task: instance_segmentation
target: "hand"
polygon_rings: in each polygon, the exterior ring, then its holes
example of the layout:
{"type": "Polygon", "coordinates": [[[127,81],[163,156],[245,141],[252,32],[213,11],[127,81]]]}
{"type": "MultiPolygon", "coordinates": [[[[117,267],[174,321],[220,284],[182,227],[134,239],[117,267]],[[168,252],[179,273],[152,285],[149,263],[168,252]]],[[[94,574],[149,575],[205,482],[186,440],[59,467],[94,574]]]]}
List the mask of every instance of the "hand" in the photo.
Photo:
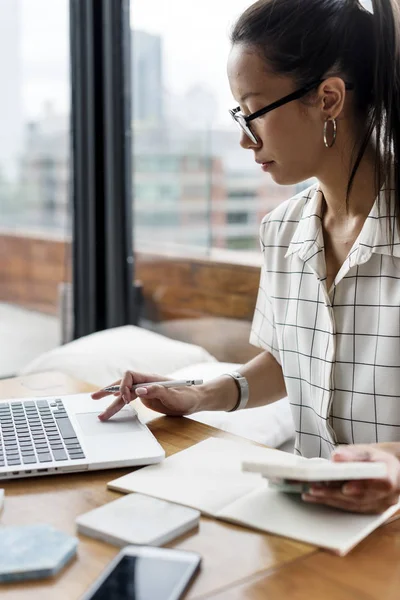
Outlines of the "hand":
{"type": "Polygon", "coordinates": [[[168,378],[164,376],[135,373],[127,371],[122,379],[110,385],[120,385],[120,391],[114,393],[101,390],[92,394],[92,398],[96,400],[112,394],[117,397],[108,407],[104,412],[99,415],[99,419],[104,421],[109,419],[131,401],[136,398],[139,397],[143,404],[152,410],[171,416],[179,416],[191,414],[198,411],[201,403],[201,395],[200,386],[192,387],[168,388],[158,385],[147,385],[149,383],[159,381],[164,381],[168,378]],[[132,386],[142,383],[146,383],[146,386],[138,388],[134,391],[131,390],[132,386]]]}
{"type": "Polygon", "coordinates": [[[387,464],[388,474],[384,479],[368,480],[355,480],[337,485],[336,481],[331,487],[329,483],[312,485],[309,492],[301,497],[307,502],[322,504],[352,512],[370,514],[379,514],[398,502],[400,491],[400,461],[392,454],[371,445],[351,445],[339,447],[332,455],[332,460],[338,462],[356,461],[383,462],[387,464]]]}

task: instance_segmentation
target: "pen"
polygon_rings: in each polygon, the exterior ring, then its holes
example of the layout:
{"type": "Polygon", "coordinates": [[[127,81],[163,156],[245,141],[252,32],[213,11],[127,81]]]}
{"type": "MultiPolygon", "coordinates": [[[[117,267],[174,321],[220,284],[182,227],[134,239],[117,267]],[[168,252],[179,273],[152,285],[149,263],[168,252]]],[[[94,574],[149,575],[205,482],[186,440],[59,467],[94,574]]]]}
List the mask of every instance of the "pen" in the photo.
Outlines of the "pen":
{"type": "MultiPolygon", "coordinates": [[[[186,386],[201,385],[204,381],[200,379],[193,379],[191,380],[169,380],[165,381],[149,382],[137,384],[131,387],[131,391],[135,391],[138,387],[146,387],[152,385],[160,385],[167,388],[182,387],[186,386]]],[[[110,392],[117,392],[121,389],[119,385],[103,388],[103,391],[110,392]]]]}

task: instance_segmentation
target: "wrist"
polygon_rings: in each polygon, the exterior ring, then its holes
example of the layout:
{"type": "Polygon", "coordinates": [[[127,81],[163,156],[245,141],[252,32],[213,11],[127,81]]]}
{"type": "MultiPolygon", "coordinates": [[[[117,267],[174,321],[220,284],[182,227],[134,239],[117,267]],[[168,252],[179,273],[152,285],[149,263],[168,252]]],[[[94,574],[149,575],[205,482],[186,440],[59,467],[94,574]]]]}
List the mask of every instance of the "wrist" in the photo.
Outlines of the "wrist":
{"type": "Polygon", "coordinates": [[[205,383],[198,387],[200,395],[197,411],[229,411],[237,404],[239,397],[239,391],[235,380],[228,376],[223,375],[205,383]]]}

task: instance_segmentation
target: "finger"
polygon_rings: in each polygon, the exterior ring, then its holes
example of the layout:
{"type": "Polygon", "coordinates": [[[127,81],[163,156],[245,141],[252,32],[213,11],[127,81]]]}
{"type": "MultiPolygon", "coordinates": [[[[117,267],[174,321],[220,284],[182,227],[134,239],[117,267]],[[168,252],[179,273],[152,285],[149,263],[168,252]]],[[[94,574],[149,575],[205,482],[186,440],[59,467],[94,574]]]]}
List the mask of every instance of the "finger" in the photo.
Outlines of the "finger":
{"type": "MultiPolygon", "coordinates": [[[[357,494],[353,493],[349,494],[344,491],[314,485],[310,490],[308,495],[321,503],[329,505],[333,501],[347,506],[350,511],[353,504],[355,512],[364,512],[364,510],[369,510],[371,506],[381,506],[388,502],[388,498],[396,497],[391,488],[383,488],[378,489],[365,487],[365,489],[359,488],[357,494]]],[[[344,485],[343,488],[345,488],[353,483],[357,484],[361,482],[353,482],[344,485]]]]}
{"type": "Polygon", "coordinates": [[[397,503],[398,499],[397,495],[391,495],[379,500],[375,500],[371,502],[362,503],[348,500],[344,498],[340,499],[336,498],[318,498],[308,494],[303,494],[302,498],[305,502],[313,504],[318,504],[327,506],[350,512],[366,514],[378,514],[383,512],[393,505],[397,503]]]}
{"type": "MultiPolygon", "coordinates": [[[[104,391],[104,388],[99,390],[98,391],[91,394],[92,399],[96,399],[94,400],[100,399],[115,393],[113,392],[108,392],[104,391]]],[[[122,380],[118,380],[111,384],[104,387],[112,387],[110,386],[120,385],[121,381],[122,380]]]]}
{"type": "Polygon", "coordinates": [[[364,460],[372,462],[382,462],[386,464],[387,470],[387,475],[379,480],[389,482],[391,489],[400,491],[400,463],[394,455],[372,445],[352,445],[348,446],[340,446],[332,455],[332,461],[351,461],[364,460]]]}
{"type": "Polygon", "coordinates": [[[336,500],[343,500],[365,504],[381,500],[388,496],[392,491],[389,484],[385,487],[376,488],[371,486],[367,486],[363,487],[362,482],[350,482],[337,489],[323,486],[317,486],[315,485],[310,488],[310,495],[314,497],[320,498],[325,500],[329,499],[336,500]]]}
{"type": "Polygon", "coordinates": [[[139,399],[143,405],[153,411],[157,412],[161,414],[168,415],[168,409],[164,406],[160,400],[156,398],[152,399],[149,399],[145,397],[140,397],[139,399]]]}
{"type": "Polygon", "coordinates": [[[149,408],[156,411],[169,416],[182,416],[182,411],[178,404],[176,406],[176,398],[174,394],[172,399],[171,389],[167,391],[163,386],[152,385],[141,388],[137,388],[136,392],[142,403],[149,408]]]}
{"type": "Polygon", "coordinates": [[[148,383],[152,381],[159,381],[160,379],[151,375],[135,373],[128,370],[123,377],[120,384],[120,393],[125,403],[128,403],[140,395],[136,391],[131,389],[135,385],[146,384],[145,389],[146,389],[148,383]]]}
{"type": "Polygon", "coordinates": [[[98,417],[101,421],[105,421],[109,419],[115,414],[121,410],[125,405],[124,401],[120,396],[109,405],[103,412],[98,415],[98,417]]]}
{"type": "Polygon", "coordinates": [[[386,495],[392,490],[392,486],[390,480],[384,479],[386,480],[372,480],[352,481],[345,483],[342,487],[342,491],[344,495],[356,495],[369,494],[386,495]]]}
{"type": "Polygon", "coordinates": [[[358,507],[360,506],[355,502],[350,500],[342,497],[341,499],[334,498],[328,497],[318,497],[309,493],[304,493],[306,494],[302,494],[302,500],[310,504],[316,504],[334,507],[351,512],[359,512],[358,507]]]}
{"type": "Polygon", "coordinates": [[[339,446],[337,450],[332,453],[332,460],[336,462],[359,461],[363,462],[373,460],[371,453],[371,449],[362,445],[356,445],[352,446],[339,446]]]}
{"type": "Polygon", "coordinates": [[[161,401],[167,397],[170,390],[167,390],[164,386],[156,385],[152,385],[148,383],[141,385],[136,388],[135,392],[138,397],[157,398],[161,400],[161,401]]]}

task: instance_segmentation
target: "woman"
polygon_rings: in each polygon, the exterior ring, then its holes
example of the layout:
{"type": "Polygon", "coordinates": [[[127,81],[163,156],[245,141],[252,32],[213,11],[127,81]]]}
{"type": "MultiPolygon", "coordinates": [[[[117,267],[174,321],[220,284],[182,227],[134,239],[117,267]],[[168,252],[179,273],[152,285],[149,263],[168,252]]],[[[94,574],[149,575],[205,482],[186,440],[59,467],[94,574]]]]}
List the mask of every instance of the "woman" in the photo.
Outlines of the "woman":
{"type": "MultiPolygon", "coordinates": [[[[351,482],[337,489],[316,484],[303,500],[322,503],[351,511],[380,512],[398,500],[400,489],[400,367],[400,245],[398,229],[400,210],[400,65],[399,8],[394,0],[372,0],[373,13],[356,0],[259,0],[243,13],[233,29],[228,73],[232,94],[240,106],[230,112],[242,129],[241,146],[252,151],[256,161],[280,185],[294,184],[315,176],[317,184],[272,211],[262,222],[260,234],[264,263],[250,341],[265,351],[241,368],[240,374],[225,375],[197,388],[166,389],[155,385],[135,390],[146,406],[168,415],[185,415],[204,410],[233,410],[270,403],[288,395],[296,427],[296,453],[305,456],[331,457],[335,460],[385,460],[390,471],[385,481],[351,482]]],[[[130,386],[160,380],[160,376],[127,373],[122,381],[119,396],[99,418],[107,419],[135,396],[130,386]]],[[[103,391],[93,395],[94,399],[105,396],[103,391]]]]}

